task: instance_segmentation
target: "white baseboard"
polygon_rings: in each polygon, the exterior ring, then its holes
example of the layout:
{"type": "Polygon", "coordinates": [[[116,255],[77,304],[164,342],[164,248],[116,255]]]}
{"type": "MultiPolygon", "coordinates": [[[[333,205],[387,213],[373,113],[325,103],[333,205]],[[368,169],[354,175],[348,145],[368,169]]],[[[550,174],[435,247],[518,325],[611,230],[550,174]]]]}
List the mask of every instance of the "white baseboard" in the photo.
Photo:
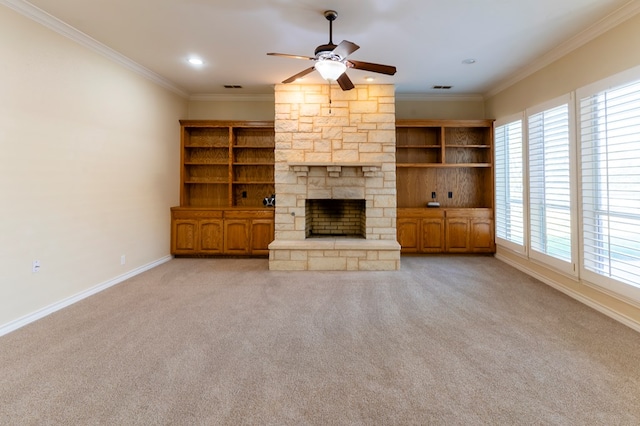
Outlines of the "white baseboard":
{"type": "Polygon", "coordinates": [[[559,283],[508,258],[499,254],[495,254],[495,258],[537,279],[559,291],[601,313],[633,329],[640,333],[640,323],[635,320],[624,315],[598,302],[572,290],[559,283]]]}
{"type": "Polygon", "coordinates": [[[126,273],[90,288],[77,294],[50,305],[32,313],[0,326],[0,336],[7,334],[44,317],[73,304],[79,301],[120,283],[139,274],[151,269],[172,259],[174,257],[169,255],[152,262],[134,269],[126,273]]]}

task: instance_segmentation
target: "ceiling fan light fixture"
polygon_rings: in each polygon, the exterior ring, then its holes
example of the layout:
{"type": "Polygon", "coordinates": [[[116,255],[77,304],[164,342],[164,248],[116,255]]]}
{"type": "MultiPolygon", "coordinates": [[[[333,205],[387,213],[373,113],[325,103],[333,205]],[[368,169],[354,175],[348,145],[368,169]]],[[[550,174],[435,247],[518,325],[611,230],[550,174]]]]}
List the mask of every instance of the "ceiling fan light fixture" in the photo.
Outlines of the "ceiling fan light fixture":
{"type": "Polygon", "coordinates": [[[332,40],[332,22],[337,18],[337,12],[329,10],[324,13],[325,18],[329,21],[329,43],[318,46],[315,50],[314,57],[276,53],[267,53],[267,55],[278,56],[315,61],[314,65],[282,81],[283,84],[291,83],[299,79],[316,70],[324,80],[337,83],[343,91],[352,90],[355,86],[346,73],[347,68],[352,68],[360,70],[389,75],[393,75],[397,72],[395,66],[392,66],[353,60],[347,60],[347,57],[360,48],[358,45],[347,40],[343,40],[336,46],[332,40]]]}
{"type": "Polygon", "coordinates": [[[335,81],[346,71],[347,67],[342,61],[332,60],[322,60],[315,63],[315,69],[319,72],[323,79],[330,81],[335,81]]]}

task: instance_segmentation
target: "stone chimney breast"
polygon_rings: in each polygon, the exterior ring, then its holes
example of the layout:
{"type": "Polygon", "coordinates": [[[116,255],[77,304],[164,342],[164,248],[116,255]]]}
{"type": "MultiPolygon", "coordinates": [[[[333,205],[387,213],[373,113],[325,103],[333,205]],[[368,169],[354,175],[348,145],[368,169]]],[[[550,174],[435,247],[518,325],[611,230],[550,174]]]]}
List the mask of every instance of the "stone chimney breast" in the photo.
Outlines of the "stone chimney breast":
{"type": "MultiPolygon", "coordinates": [[[[362,85],[345,92],[336,85],[310,85],[280,84],[275,87],[275,129],[276,133],[275,172],[276,207],[275,216],[275,239],[270,246],[270,270],[397,270],[400,266],[400,247],[396,238],[395,129],[395,101],[393,85],[362,85]],[[309,222],[306,209],[309,204],[315,207],[322,200],[361,200],[364,208],[361,214],[314,214],[323,218],[322,232],[331,238],[309,238],[309,222]],[[362,222],[363,232],[357,232],[359,238],[354,238],[349,224],[329,223],[344,216],[353,220],[354,215],[362,222]],[[332,235],[328,229],[348,229],[343,238],[339,231],[332,235]]],[[[337,204],[348,206],[347,210],[353,209],[353,201],[337,204]]],[[[327,205],[337,205],[328,201],[327,205]]]]}

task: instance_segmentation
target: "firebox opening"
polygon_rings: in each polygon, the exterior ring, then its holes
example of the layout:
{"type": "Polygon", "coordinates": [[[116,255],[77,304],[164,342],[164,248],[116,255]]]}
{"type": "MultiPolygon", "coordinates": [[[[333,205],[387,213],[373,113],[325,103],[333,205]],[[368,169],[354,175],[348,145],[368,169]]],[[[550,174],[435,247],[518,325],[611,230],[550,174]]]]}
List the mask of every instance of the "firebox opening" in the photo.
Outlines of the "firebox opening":
{"type": "Polygon", "coordinates": [[[331,237],[358,238],[366,238],[366,225],[365,200],[361,199],[307,199],[305,203],[305,217],[306,221],[305,234],[306,238],[331,237]]]}

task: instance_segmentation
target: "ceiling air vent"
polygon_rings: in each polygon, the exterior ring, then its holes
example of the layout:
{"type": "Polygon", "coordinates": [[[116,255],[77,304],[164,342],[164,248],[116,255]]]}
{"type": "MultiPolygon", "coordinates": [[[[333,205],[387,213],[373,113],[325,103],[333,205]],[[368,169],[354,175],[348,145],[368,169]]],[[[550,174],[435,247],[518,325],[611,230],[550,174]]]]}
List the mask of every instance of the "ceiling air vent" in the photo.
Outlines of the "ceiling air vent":
{"type": "Polygon", "coordinates": [[[448,85],[435,85],[431,87],[433,88],[431,89],[448,90],[450,89],[454,86],[448,85]]]}
{"type": "Polygon", "coordinates": [[[224,88],[229,89],[240,89],[243,87],[240,85],[224,85],[224,88]]]}

